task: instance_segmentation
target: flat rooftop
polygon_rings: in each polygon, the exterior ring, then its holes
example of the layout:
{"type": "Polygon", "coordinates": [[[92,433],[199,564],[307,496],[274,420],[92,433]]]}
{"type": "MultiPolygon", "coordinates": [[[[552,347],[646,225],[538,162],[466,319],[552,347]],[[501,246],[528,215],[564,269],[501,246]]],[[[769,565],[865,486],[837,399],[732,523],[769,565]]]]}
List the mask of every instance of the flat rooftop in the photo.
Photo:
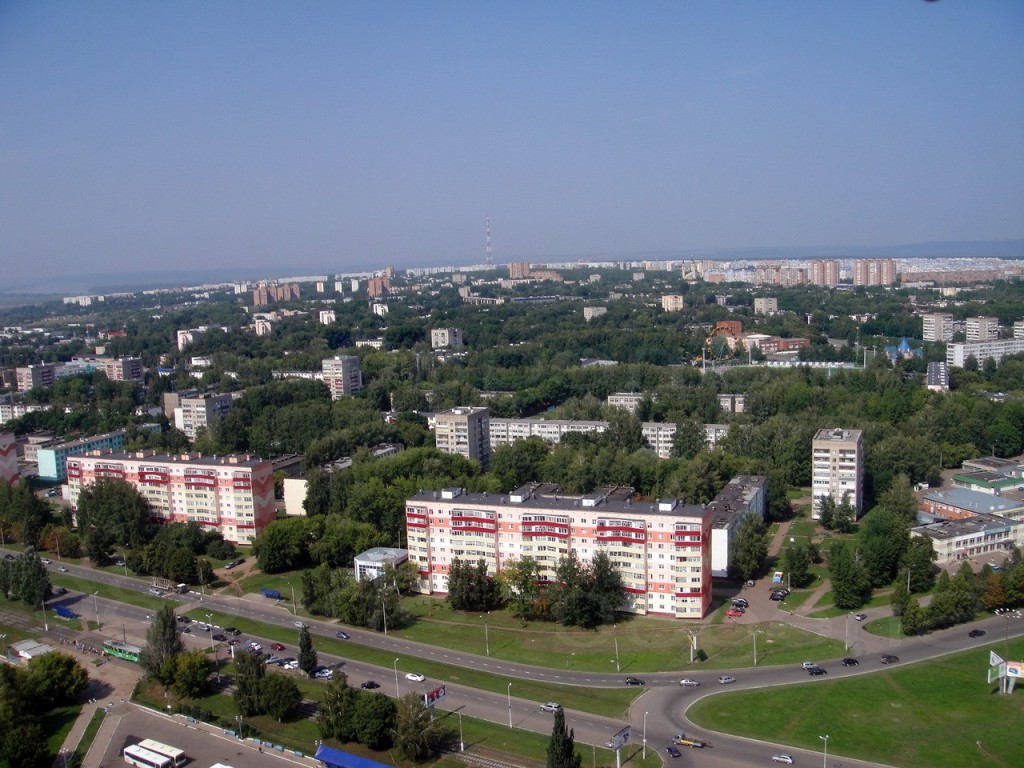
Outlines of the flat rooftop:
{"type": "Polygon", "coordinates": [[[913,531],[937,540],[945,540],[972,535],[981,535],[987,533],[1009,532],[1011,528],[1024,524],[1024,523],[993,515],[985,514],[980,514],[973,517],[959,520],[946,520],[915,527],[913,531]]]}

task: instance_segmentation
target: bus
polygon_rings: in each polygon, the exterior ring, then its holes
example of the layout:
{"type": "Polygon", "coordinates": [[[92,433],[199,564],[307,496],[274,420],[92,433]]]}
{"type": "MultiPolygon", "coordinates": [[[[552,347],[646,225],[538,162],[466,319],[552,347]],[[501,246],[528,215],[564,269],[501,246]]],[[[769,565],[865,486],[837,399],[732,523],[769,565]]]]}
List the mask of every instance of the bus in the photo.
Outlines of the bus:
{"type": "Polygon", "coordinates": [[[138,746],[143,749],[166,757],[172,760],[172,763],[175,768],[181,768],[187,761],[187,756],[183,750],[149,739],[140,742],[138,746]]]}
{"type": "Polygon", "coordinates": [[[140,655],[143,650],[139,647],[115,641],[105,641],[103,645],[103,649],[106,654],[131,661],[139,663],[140,655]]]}
{"type": "Polygon", "coordinates": [[[173,768],[172,762],[170,758],[139,747],[134,745],[125,748],[123,752],[124,761],[128,764],[142,768],[173,768]]]}

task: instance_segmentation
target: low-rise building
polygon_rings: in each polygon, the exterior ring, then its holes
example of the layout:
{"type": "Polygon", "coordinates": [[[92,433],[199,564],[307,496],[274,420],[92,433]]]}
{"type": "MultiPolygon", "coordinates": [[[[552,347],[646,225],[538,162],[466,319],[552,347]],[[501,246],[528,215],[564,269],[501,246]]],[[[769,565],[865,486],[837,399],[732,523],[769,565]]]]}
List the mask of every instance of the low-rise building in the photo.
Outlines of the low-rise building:
{"type": "Polygon", "coordinates": [[[981,514],[988,514],[1012,518],[1024,517],[1024,501],[999,496],[963,487],[930,491],[924,494],[920,503],[921,512],[945,519],[957,520],[964,519],[981,514]]]}
{"type": "Polygon", "coordinates": [[[1024,544],[1024,522],[988,514],[979,514],[968,518],[953,520],[944,520],[911,528],[911,535],[930,538],[937,556],[937,563],[942,565],[989,553],[1004,552],[1024,544]]]}
{"type": "Polygon", "coordinates": [[[47,481],[63,482],[67,476],[67,458],[75,456],[80,456],[90,451],[101,450],[120,450],[124,444],[125,430],[117,430],[106,434],[84,437],[69,441],[56,440],[41,444],[36,449],[36,459],[39,477],[47,481]]]}
{"type": "Polygon", "coordinates": [[[375,580],[383,575],[386,566],[397,567],[408,560],[408,551],[403,549],[386,547],[376,547],[355,556],[353,565],[355,581],[375,580]]]}

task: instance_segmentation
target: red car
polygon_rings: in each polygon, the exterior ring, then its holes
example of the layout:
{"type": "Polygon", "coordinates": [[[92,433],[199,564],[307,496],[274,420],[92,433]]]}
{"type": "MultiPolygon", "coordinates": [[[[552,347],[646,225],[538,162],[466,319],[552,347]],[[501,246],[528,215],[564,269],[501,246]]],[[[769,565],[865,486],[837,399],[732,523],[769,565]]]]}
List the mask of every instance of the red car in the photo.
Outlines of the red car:
{"type": "Polygon", "coordinates": [[[742,611],[732,608],[725,612],[725,615],[728,617],[736,618],[744,615],[742,611]]]}
{"type": "Polygon", "coordinates": [[[284,651],[286,647],[283,644],[279,643],[274,643],[270,646],[273,651],[284,651]]]}

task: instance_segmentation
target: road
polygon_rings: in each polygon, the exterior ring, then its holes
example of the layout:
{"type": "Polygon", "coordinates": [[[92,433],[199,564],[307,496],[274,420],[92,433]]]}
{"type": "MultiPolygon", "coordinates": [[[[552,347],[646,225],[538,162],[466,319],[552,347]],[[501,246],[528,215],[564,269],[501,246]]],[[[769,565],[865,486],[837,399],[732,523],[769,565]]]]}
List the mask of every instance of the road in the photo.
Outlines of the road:
{"type": "MultiPolygon", "coordinates": [[[[843,668],[837,660],[821,662],[830,674],[812,679],[799,665],[747,668],[709,672],[666,672],[645,674],[645,691],[630,707],[628,722],[569,710],[565,719],[581,743],[601,745],[628,723],[632,728],[632,738],[622,755],[641,747],[646,712],[647,747],[662,752],[674,734],[682,732],[708,741],[708,749],[686,749],[674,765],[730,766],[765,765],[774,753],[785,752],[804,765],[822,754],[703,730],[686,719],[685,710],[697,699],[728,690],[754,689],[793,684],[813,684],[885,670],[879,659],[882,653],[898,654],[901,666],[968,649],[983,643],[1024,634],[1024,621],[1010,622],[994,616],[970,625],[988,631],[984,640],[970,639],[964,626],[938,631],[917,639],[889,640],[870,635],[854,624],[852,654],[859,658],[859,666],[843,668]],[[682,688],[678,682],[683,675],[702,682],[699,688],[682,688]],[[715,681],[722,673],[737,677],[737,682],[723,687],[715,681]]],[[[344,669],[353,686],[374,678],[388,694],[430,690],[446,683],[446,697],[441,707],[493,722],[507,724],[511,716],[512,726],[541,733],[550,733],[551,715],[540,712],[539,703],[514,697],[516,679],[594,687],[623,686],[624,675],[550,669],[509,662],[422,644],[391,635],[346,627],[351,642],[368,645],[409,658],[421,658],[460,667],[470,667],[508,678],[511,688],[504,694],[492,693],[435,680],[416,683],[404,679],[408,669],[379,667],[345,659],[344,669]]],[[[66,575],[84,580],[80,591],[50,601],[50,605],[67,604],[87,619],[98,609],[106,627],[121,627],[128,641],[144,642],[147,610],[90,594],[89,581],[145,592],[148,585],[140,579],[65,563],[66,575]]],[[[203,610],[214,610],[293,630],[294,616],[278,605],[245,598],[189,595],[176,595],[193,618],[200,618],[203,610]]],[[[798,627],[811,622],[816,632],[842,640],[850,635],[848,619],[824,620],[792,617],[798,627]]],[[[312,634],[333,637],[337,624],[305,618],[312,634]]],[[[202,648],[210,643],[207,634],[186,635],[188,644],[202,648]]],[[[871,766],[875,764],[836,755],[844,766],[871,766]]],[[[778,606],[761,606],[752,600],[751,613],[778,606]]],[[[325,664],[341,660],[326,654],[320,654],[325,664]]],[[[842,752],[839,740],[834,738],[829,748],[842,752]]],[[[868,616],[883,615],[887,609],[873,609],[868,616]]],[[[776,618],[782,621],[792,618],[785,614],[776,618]]],[[[95,635],[96,645],[104,639],[95,635]]]]}

